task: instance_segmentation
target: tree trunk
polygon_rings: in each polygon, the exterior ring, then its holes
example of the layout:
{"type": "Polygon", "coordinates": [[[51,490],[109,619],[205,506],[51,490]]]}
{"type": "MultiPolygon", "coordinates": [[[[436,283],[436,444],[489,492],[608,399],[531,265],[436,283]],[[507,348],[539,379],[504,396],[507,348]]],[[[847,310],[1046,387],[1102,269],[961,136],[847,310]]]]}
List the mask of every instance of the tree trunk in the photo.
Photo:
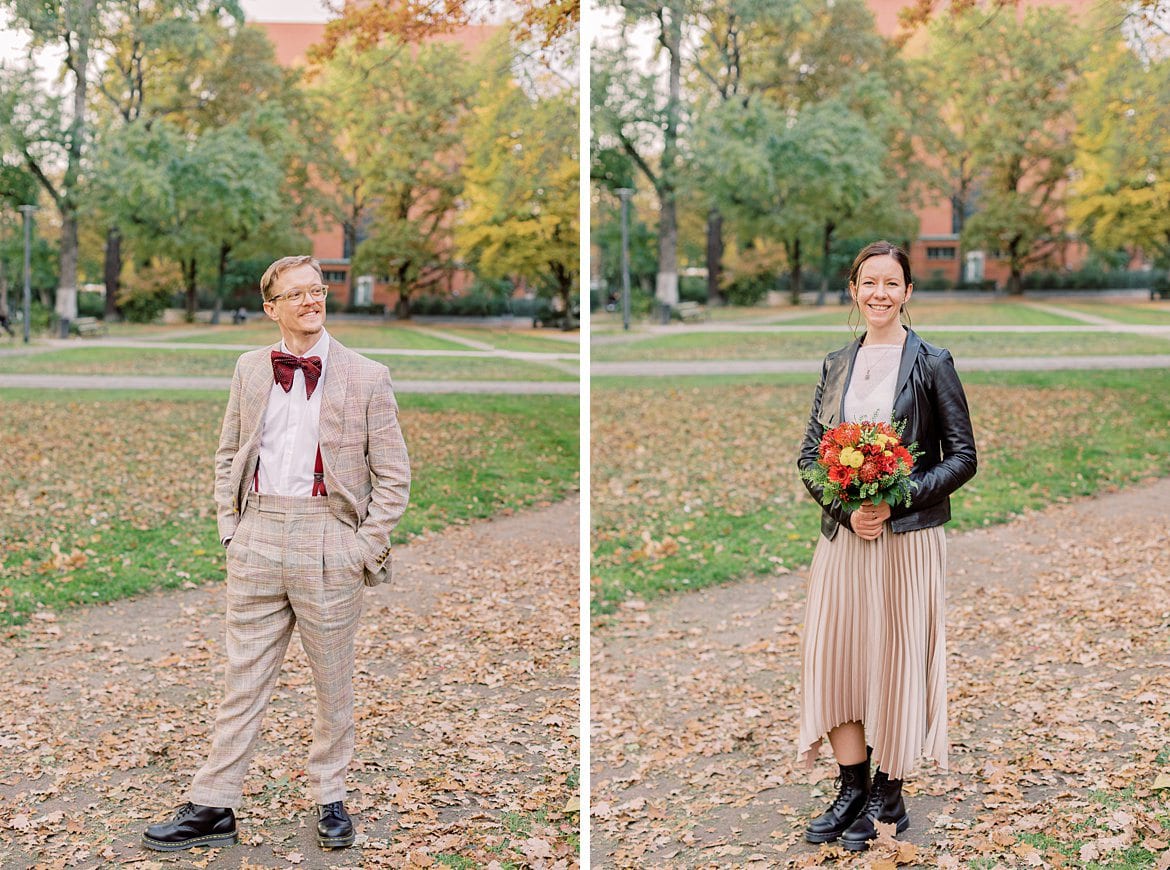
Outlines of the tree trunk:
{"type": "Polygon", "coordinates": [[[707,245],[706,249],[707,269],[707,292],[709,305],[723,305],[722,284],[723,271],[722,260],[724,253],[723,228],[723,218],[718,208],[711,208],[708,213],[707,220],[707,245]]]}
{"type": "Polygon", "coordinates": [[[3,257],[0,257],[0,315],[7,317],[9,312],[8,297],[8,282],[3,257]]]}
{"type": "Polygon", "coordinates": [[[826,302],[828,289],[832,239],[836,224],[831,220],[826,222],[823,233],[821,281],[816,300],[816,306],[823,306],[826,302]]]}
{"type": "Polygon", "coordinates": [[[790,296],[791,304],[796,305],[800,304],[801,283],[802,275],[801,246],[801,241],[798,237],[791,248],[790,267],[790,296]]]}
{"type": "Polygon", "coordinates": [[[66,5],[65,26],[76,36],[75,49],[72,45],[66,59],[75,76],[67,161],[58,206],[62,220],[59,282],[55,309],[60,321],[60,337],[68,337],[70,324],[77,316],[77,281],[78,247],[77,204],[87,118],[87,76],[95,0],[82,0],[74,10],[66,5]],[[76,21],[70,21],[69,11],[79,16],[76,21]]]}
{"type": "Polygon", "coordinates": [[[963,234],[966,218],[966,212],[968,205],[969,185],[965,170],[966,166],[966,157],[962,156],[959,163],[960,175],[958,192],[952,197],[952,207],[954,211],[954,229],[958,239],[957,247],[958,267],[957,288],[961,288],[968,281],[963,234]]]}
{"type": "Polygon", "coordinates": [[[407,286],[406,276],[409,268],[409,264],[403,264],[399,269],[397,277],[399,297],[395,304],[395,312],[399,319],[407,320],[411,318],[410,302],[409,298],[410,292],[407,286]]]}
{"type": "Polygon", "coordinates": [[[59,320],[59,337],[68,339],[71,322],[77,318],[78,227],[75,207],[70,203],[62,210],[61,247],[59,258],[60,273],[55,310],[59,320]]]}
{"type": "Polygon", "coordinates": [[[1009,246],[1010,268],[1010,275],[1008,285],[1008,294],[1014,296],[1020,296],[1023,294],[1022,283],[1022,268],[1018,251],[1019,245],[1019,238],[1014,238],[1009,246]]]}
{"type": "Polygon", "coordinates": [[[552,264],[552,270],[557,286],[557,294],[562,304],[564,314],[561,329],[567,331],[572,329],[572,306],[573,272],[560,264],[552,264]]]}
{"type": "Polygon", "coordinates": [[[121,245],[121,236],[119,228],[115,226],[108,229],[105,249],[104,272],[105,295],[104,316],[107,322],[117,319],[118,315],[117,302],[122,264],[121,245]]]}
{"type": "Polygon", "coordinates": [[[353,260],[357,244],[357,229],[356,222],[348,221],[343,224],[344,239],[343,244],[343,251],[350,265],[347,275],[348,283],[348,290],[347,294],[348,304],[352,306],[357,304],[356,293],[356,276],[352,267],[353,260]]]}
{"type": "Polygon", "coordinates": [[[217,273],[217,287],[211,322],[214,326],[219,323],[225,297],[226,281],[226,269],[231,246],[225,242],[221,244],[217,273]]]}
{"type": "Polygon", "coordinates": [[[186,281],[186,322],[191,323],[195,322],[197,307],[197,286],[196,282],[197,270],[197,259],[193,257],[183,264],[186,281]]]}
{"type": "Polygon", "coordinates": [[[665,8],[660,38],[669,55],[668,93],[663,137],[663,147],[658,185],[658,193],[660,204],[658,250],[659,257],[656,290],[656,300],[667,310],[678,303],[677,215],[676,210],[675,171],[678,158],[678,140],[681,121],[681,89],[682,15],[678,7],[665,8]]]}

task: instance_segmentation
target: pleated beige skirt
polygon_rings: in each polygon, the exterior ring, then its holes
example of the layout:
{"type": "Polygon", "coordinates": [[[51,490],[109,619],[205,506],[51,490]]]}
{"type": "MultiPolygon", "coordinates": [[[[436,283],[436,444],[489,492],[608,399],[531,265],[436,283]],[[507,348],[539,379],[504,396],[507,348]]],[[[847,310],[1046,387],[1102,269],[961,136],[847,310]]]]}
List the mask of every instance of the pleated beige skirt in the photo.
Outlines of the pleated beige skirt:
{"type": "Polygon", "coordinates": [[[948,763],[945,630],[946,542],[942,526],[898,534],[886,530],[876,541],[865,541],[843,527],[831,542],[821,535],[811,566],[803,640],[799,756],[810,769],[829,730],[849,722],[862,722],[877,765],[892,778],[902,779],[913,772],[920,757],[933,758],[944,770],[948,763]]]}

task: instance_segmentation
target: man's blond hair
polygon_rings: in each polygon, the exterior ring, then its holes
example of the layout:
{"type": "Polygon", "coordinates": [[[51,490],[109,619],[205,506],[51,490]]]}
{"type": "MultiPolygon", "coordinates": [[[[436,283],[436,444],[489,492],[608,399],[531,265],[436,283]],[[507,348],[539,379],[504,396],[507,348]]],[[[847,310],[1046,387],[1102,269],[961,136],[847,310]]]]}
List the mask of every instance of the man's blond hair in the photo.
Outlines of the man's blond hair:
{"type": "Polygon", "coordinates": [[[267,268],[260,281],[260,288],[263,300],[266,302],[270,301],[269,291],[280,275],[289,270],[304,265],[312,266],[324,284],[324,278],[319,262],[310,255],[300,255],[279,258],[267,268]]]}

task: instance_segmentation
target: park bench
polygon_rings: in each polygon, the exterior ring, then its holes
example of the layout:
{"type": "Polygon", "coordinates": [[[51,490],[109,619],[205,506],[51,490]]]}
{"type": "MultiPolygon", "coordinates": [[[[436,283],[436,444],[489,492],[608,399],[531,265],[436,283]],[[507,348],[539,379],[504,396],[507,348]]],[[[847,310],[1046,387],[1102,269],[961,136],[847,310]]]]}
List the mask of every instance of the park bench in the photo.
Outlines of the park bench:
{"type": "Polygon", "coordinates": [[[701,303],[693,301],[685,301],[677,304],[673,309],[673,313],[682,321],[707,319],[707,308],[701,303]]]}
{"type": "Polygon", "coordinates": [[[77,334],[81,337],[107,334],[108,329],[105,323],[97,318],[93,317],[81,317],[73,321],[72,325],[77,334]]]}

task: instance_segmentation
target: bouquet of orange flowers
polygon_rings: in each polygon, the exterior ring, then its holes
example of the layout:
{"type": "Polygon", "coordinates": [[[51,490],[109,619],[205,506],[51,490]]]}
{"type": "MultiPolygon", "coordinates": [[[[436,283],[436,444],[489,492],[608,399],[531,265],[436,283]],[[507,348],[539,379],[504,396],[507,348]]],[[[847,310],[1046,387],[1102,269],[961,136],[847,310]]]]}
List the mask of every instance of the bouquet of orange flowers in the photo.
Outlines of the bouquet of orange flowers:
{"type": "Polygon", "coordinates": [[[849,510],[856,510],[865,500],[877,504],[885,502],[893,506],[910,504],[912,488],[916,485],[909,479],[915,458],[921,455],[916,442],[908,447],[902,445],[901,438],[906,423],[893,424],[863,421],[858,423],[844,423],[824,433],[819,446],[819,458],[815,464],[801,472],[801,477],[822,488],[822,501],[827,507],[837,500],[849,510]]]}

